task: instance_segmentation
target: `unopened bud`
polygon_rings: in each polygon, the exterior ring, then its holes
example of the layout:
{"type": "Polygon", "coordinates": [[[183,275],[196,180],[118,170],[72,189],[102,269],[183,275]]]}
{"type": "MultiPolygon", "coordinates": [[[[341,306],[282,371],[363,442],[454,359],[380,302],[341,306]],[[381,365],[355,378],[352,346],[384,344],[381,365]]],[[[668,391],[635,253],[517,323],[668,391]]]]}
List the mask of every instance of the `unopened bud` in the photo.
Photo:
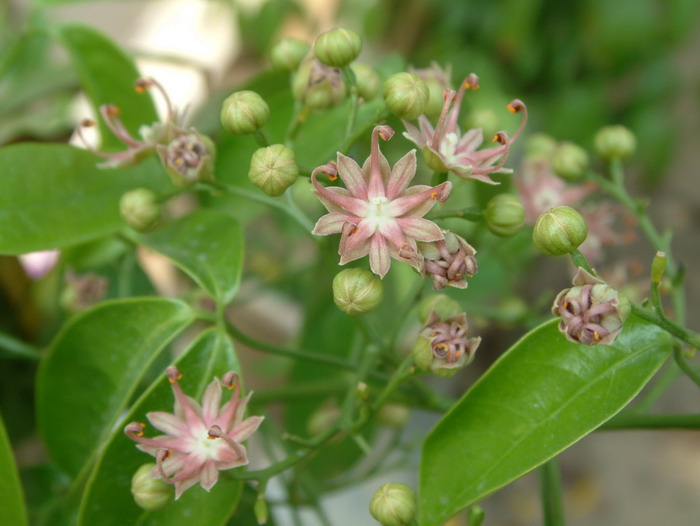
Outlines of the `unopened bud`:
{"type": "Polygon", "coordinates": [[[462,310],[458,302],[454,300],[445,294],[432,294],[423,299],[419,304],[418,309],[418,315],[421,322],[425,323],[431,315],[434,310],[440,318],[447,318],[457,314],[462,310]]]}
{"type": "Polygon", "coordinates": [[[294,153],[291,149],[280,143],[266,147],[260,148],[253,154],[248,175],[250,181],[270,196],[279,196],[296,181],[299,173],[294,153]]]}
{"type": "Polygon", "coordinates": [[[292,79],[292,93],[295,99],[318,111],[336,106],[346,98],[347,90],[342,78],[342,73],[340,69],[326,65],[314,58],[303,62],[292,79]]]}
{"type": "Polygon", "coordinates": [[[568,206],[560,206],[551,209],[540,215],[535,224],[533,232],[533,242],[540,251],[551,256],[558,256],[568,254],[577,249],[587,237],[588,231],[586,223],[580,213],[568,206]]]}
{"type": "Polygon", "coordinates": [[[510,237],[516,234],[524,226],[525,214],[524,208],[517,196],[511,194],[503,193],[495,196],[488,202],[484,215],[484,220],[487,227],[493,234],[503,237],[510,237]]]}
{"type": "Polygon", "coordinates": [[[596,134],[594,140],[595,148],[598,154],[605,159],[609,160],[614,159],[624,159],[632,155],[636,148],[636,137],[629,129],[621,125],[603,127],[596,134]]]}
{"type": "Polygon", "coordinates": [[[421,370],[430,371],[437,376],[446,377],[452,376],[471,362],[482,338],[468,338],[468,325],[465,312],[442,319],[434,310],[423,326],[412,352],[415,365],[421,370]]]}
{"type": "Polygon", "coordinates": [[[269,517],[268,507],[263,493],[260,493],[258,496],[254,505],[254,514],[256,518],[258,525],[262,525],[267,524],[269,517]]]}
{"type": "Polygon", "coordinates": [[[132,228],[140,232],[146,231],[153,227],[159,218],[160,214],[160,207],[157,195],[151,190],[144,188],[140,188],[124,193],[120,200],[120,213],[125,222],[132,228]]]}
{"type": "Polygon", "coordinates": [[[309,436],[317,436],[328,430],[331,426],[335,424],[341,414],[341,410],[334,401],[327,401],[312,414],[307,422],[306,429],[309,436]]]}
{"type": "Polygon", "coordinates": [[[390,483],[382,486],[376,491],[370,503],[370,512],[372,516],[384,526],[406,526],[414,519],[416,512],[416,499],[415,494],[409,486],[401,483],[390,483]]]}
{"type": "Polygon", "coordinates": [[[236,92],[226,98],[223,104],[220,116],[222,125],[228,132],[237,135],[245,135],[252,134],[259,130],[268,120],[270,111],[269,107],[258,93],[251,91],[245,90],[236,92]]]}
{"type": "Polygon", "coordinates": [[[373,68],[368,65],[361,63],[356,63],[351,66],[352,71],[355,76],[355,80],[359,96],[366,101],[372,100],[374,98],[379,94],[381,87],[381,80],[373,68]]]}
{"type": "Polygon", "coordinates": [[[651,281],[655,283],[659,283],[662,281],[666,268],[666,264],[667,260],[665,252],[657,251],[652,263],[651,272],[651,281]]]}
{"type": "Polygon", "coordinates": [[[342,28],[334,28],[320,35],[317,39],[314,45],[314,51],[317,58],[322,62],[327,65],[341,68],[346,66],[356,59],[362,48],[362,39],[359,34],[354,31],[342,28]]]}
{"type": "Polygon", "coordinates": [[[429,92],[428,101],[423,112],[430,120],[437,120],[440,114],[444,104],[444,91],[451,88],[451,66],[443,70],[437,63],[433,62],[429,68],[422,68],[418,69],[409,67],[409,72],[417,75],[425,82],[429,92]]]}
{"type": "Polygon", "coordinates": [[[342,310],[351,315],[359,315],[364,314],[373,310],[380,305],[383,299],[384,291],[381,279],[367,269],[351,268],[342,271],[336,275],[333,281],[333,291],[335,304],[342,310]]]}
{"type": "Polygon", "coordinates": [[[415,119],[424,112],[428,103],[429,95],[429,91],[426,83],[415,74],[403,72],[391,76],[384,82],[383,89],[384,99],[388,110],[395,115],[403,119],[410,120],[415,119]]]}
{"type": "Polygon", "coordinates": [[[137,505],[146,510],[151,511],[160,510],[173,500],[173,486],[162,480],[159,475],[154,478],[156,464],[150,463],[141,466],[135,473],[132,478],[131,485],[131,492],[137,505]]]}
{"type": "Polygon", "coordinates": [[[589,162],[587,153],[584,149],[577,145],[569,142],[564,142],[558,146],[552,155],[551,160],[551,167],[553,172],[558,176],[567,181],[576,181],[581,179],[585,175],[589,162]]]}
{"type": "Polygon", "coordinates": [[[307,54],[310,48],[310,44],[300,39],[290,37],[282,39],[275,43],[272,47],[269,55],[271,63],[276,70],[290,72],[297,69],[307,54]]]}
{"type": "Polygon", "coordinates": [[[397,404],[389,403],[382,406],[377,415],[378,420],[385,425],[392,427],[403,427],[406,423],[410,415],[410,410],[408,406],[397,404]]]}

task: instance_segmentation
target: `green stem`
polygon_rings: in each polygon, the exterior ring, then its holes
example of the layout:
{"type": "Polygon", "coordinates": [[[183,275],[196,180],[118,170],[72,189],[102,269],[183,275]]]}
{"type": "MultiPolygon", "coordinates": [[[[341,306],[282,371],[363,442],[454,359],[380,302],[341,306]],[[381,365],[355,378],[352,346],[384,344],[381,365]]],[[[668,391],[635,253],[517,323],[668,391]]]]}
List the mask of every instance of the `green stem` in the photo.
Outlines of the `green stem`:
{"type": "Polygon", "coordinates": [[[631,304],[632,313],[641,318],[658,326],[680,340],[697,349],[700,349],[700,334],[682,327],[671,320],[664,315],[653,312],[636,305],[637,304],[631,304]]]}
{"type": "Polygon", "coordinates": [[[343,67],[343,75],[345,83],[351,96],[351,106],[347,124],[346,126],[345,139],[351,137],[355,124],[359,99],[355,76],[350,66],[343,67]]]}
{"type": "Polygon", "coordinates": [[[291,148],[301,126],[308,116],[310,109],[302,103],[298,101],[295,101],[293,116],[286,133],[284,142],[286,146],[291,148]]]}
{"type": "Polygon", "coordinates": [[[256,140],[261,147],[266,147],[270,146],[270,142],[265,133],[260,129],[255,132],[254,136],[256,140]]]}
{"type": "Polygon", "coordinates": [[[386,109],[377,113],[374,119],[372,120],[370,125],[359,127],[350,137],[346,138],[346,139],[338,150],[339,152],[347,153],[350,147],[358,140],[364,136],[368,134],[370,128],[371,128],[377,123],[387,119],[390,115],[386,109]]]}
{"type": "Polygon", "coordinates": [[[268,389],[261,391],[256,391],[255,396],[250,402],[253,405],[263,405],[276,402],[286,402],[325,397],[332,394],[338,394],[344,392],[347,387],[346,383],[340,381],[336,378],[329,380],[324,380],[311,382],[307,382],[300,384],[291,384],[283,387],[268,389]]]}
{"type": "Polygon", "coordinates": [[[570,255],[573,262],[576,266],[582,268],[593,275],[596,276],[595,272],[590,266],[585,257],[578,250],[574,250],[570,255]]]}
{"type": "Polygon", "coordinates": [[[544,526],[565,526],[565,523],[563,510],[560,471],[556,457],[551,459],[539,468],[540,478],[540,489],[543,513],[543,522],[544,526]]]}
{"type": "Polygon", "coordinates": [[[620,413],[604,424],[599,429],[604,431],[625,430],[648,429],[691,429],[695,430],[700,429],[700,414],[644,414],[629,410],[620,413]]]}
{"type": "Polygon", "coordinates": [[[9,357],[16,358],[20,358],[32,360],[40,360],[42,354],[40,349],[18,339],[3,332],[0,332],[0,350],[4,351],[9,357]]]}
{"type": "Polygon", "coordinates": [[[415,369],[412,368],[413,364],[413,357],[410,353],[401,363],[399,367],[395,372],[388,383],[372,405],[372,413],[376,412],[382,407],[389,397],[399,385],[415,374],[415,369]]]}
{"type": "Polygon", "coordinates": [[[483,217],[483,212],[481,208],[477,207],[468,207],[463,209],[443,211],[432,213],[428,216],[428,219],[433,220],[439,219],[458,218],[474,222],[481,221],[483,217]]]}
{"type": "Polygon", "coordinates": [[[683,356],[683,352],[680,346],[676,346],[674,349],[674,359],[679,368],[700,388],[700,376],[692,369],[683,356]]]}
{"type": "Polygon", "coordinates": [[[213,189],[254,201],[258,202],[279,210],[283,212],[296,221],[309,236],[313,239],[318,239],[310,233],[313,229],[313,225],[310,220],[297,209],[293,209],[285,202],[268,196],[231,185],[216,181],[214,182],[201,182],[200,185],[207,188],[213,189]]]}

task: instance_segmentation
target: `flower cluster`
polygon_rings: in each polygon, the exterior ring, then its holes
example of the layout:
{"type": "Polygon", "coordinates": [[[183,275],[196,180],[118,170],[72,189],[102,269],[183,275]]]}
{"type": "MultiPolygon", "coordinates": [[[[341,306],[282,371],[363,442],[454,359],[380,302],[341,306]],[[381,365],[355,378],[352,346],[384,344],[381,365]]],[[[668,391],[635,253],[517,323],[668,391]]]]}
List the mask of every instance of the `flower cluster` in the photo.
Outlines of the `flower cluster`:
{"type": "Polygon", "coordinates": [[[435,129],[424,115],[419,116],[419,129],[404,120],[405,129],[404,136],[416,144],[423,152],[430,167],[438,172],[452,172],[463,178],[478,180],[490,184],[497,184],[488,175],[492,173],[509,173],[513,170],[504,168],[510,150],[510,146],[519,136],[527,122],[527,110],[525,104],[518,99],[511,101],[507,108],[513,113],[523,112],[523,120],[511,139],[505,131],[498,132],[493,139],[500,146],[478,150],[483,142],[483,133],[481,129],[472,129],[462,135],[457,122],[462,99],[466,89],[474,90],[479,88],[479,79],[473,72],[462,83],[457,93],[447,88],[444,92],[444,100],[442,110],[435,129]]]}
{"type": "Polygon", "coordinates": [[[175,396],[174,413],[151,412],[146,415],[150,423],[165,434],[152,438],[143,437],[144,423],[134,422],[127,425],[124,430],[127,436],[138,443],[137,448],[156,457],[157,463],[152,475],[175,485],[175,499],[179,498],[184,491],[198,483],[208,492],[218,480],[218,471],[230,469],[248,464],[246,448],[241,444],[257,430],[263,419],[256,416],[242,419],[250,394],[240,400],[240,385],[236,372],[226,373],[221,380],[215,379],[208,386],[203,397],[201,406],[195,401],[184,394],[178,382],[182,377],[176,367],[172,366],[166,370],[175,396]],[[221,407],[222,386],[234,392],[230,400],[221,407]]]}
{"type": "Polygon", "coordinates": [[[414,360],[417,366],[424,370],[429,370],[440,376],[450,376],[471,362],[481,341],[481,337],[467,338],[468,326],[466,316],[464,312],[443,319],[436,311],[432,311],[425,323],[413,351],[414,360]]]}

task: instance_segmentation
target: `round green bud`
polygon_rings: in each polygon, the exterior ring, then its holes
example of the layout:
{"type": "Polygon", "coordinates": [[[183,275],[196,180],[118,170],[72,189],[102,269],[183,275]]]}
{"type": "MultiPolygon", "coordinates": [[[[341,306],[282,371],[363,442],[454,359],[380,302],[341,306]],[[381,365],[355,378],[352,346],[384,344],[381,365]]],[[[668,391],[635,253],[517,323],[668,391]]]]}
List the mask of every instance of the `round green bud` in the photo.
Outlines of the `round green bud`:
{"type": "Polygon", "coordinates": [[[423,335],[419,335],[412,349],[412,354],[414,362],[417,368],[423,371],[430,371],[434,357],[430,338],[423,335]]]}
{"type": "Polygon", "coordinates": [[[160,206],[157,195],[151,190],[144,188],[140,188],[124,193],[120,200],[120,213],[125,222],[132,228],[140,232],[146,231],[152,228],[160,217],[160,206]]]}
{"type": "Polygon", "coordinates": [[[228,132],[237,135],[245,135],[252,134],[259,130],[268,120],[270,112],[269,107],[259,94],[252,91],[245,90],[236,92],[227,97],[223,103],[220,116],[222,125],[228,132]]]}
{"type": "Polygon", "coordinates": [[[432,121],[437,120],[444,104],[444,92],[445,88],[444,84],[437,79],[431,76],[423,79],[428,89],[428,99],[423,111],[423,113],[432,121]]]}
{"type": "Polygon", "coordinates": [[[262,147],[255,151],[252,157],[248,175],[250,181],[270,196],[279,196],[296,181],[299,171],[295,159],[295,154],[291,149],[280,143],[266,147],[262,147]]]}
{"type": "Polygon", "coordinates": [[[137,505],[146,510],[150,511],[154,511],[162,509],[173,500],[173,486],[167,483],[160,478],[153,478],[152,474],[156,466],[153,462],[141,466],[135,473],[132,478],[131,485],[131,492],[137,505]]]}
{"type": "Polygon", "coordinates": [[[309,43],[299,39],[290,37],[279,40],[273,45],[270,51],[269,56],[274,69],[281,71],[286,71],[290,72],[296,70],[308,53],[310,47],[309,43]]]}
{"type": "Polygon", "coordinates": [[[551,167],[553,172],[558,176],[567,181],[576,181],[584,177],[589,161],[587,152],[578,145],[568,142],[564,142],[559,145],[553,153],[551,159],[551,167]]]}
{"type": "Polygon", "coordinates": [[[602,128],[596,134],[594,140],[595,148],[598,154],[605,159],[609,160],[614,159],[624,159],[632,155],[636,148],[636,139],[634,134],[627,128],[621,125],[614,125],[602,128]]]}
{"type": "Polygon", "coordinates": [[[292,93],[295,99],[314,109],[321,110],[334,107],[344,100],[347,94],[347,89],[342,78],[342,73],[340,69],[328,66],[315,59],[303,61],[292,80],[292,93]]]}
{"type": "Polygon", "coordinates": [[[327,65],[341,68],[346,66],[356,59],[362,48],[362,39],[359,34],[351,30],[340,28],[334,28],[320,35],[317,39],[314,45],[314,51],[317,58],[322,62],[327,65]]]}
{"type": "Polygon", "coordinates": [[[487,227],[493,234],[503,237],[510,237],[516,234],[524,226],[525,216],[524,209],[518,197],[512,194],[503,193],[495,196],[488,202],[484,215],[484,220],[487,227]]]}
{"type": "Polygon", "coordinates": [[[410,120],[415,119],[424,112],[428,103],[429,95],[429,91],[425,82],[415,74],[411,73],[403,72],[392,75],[384,82],[383,89],[384,99],[388,110],[395,115],[403,119],[410,120]]]}
{"type": "Polygon", "coordinates": [[[557,141],[552,137],[543,133],[538,133],[531,136],[526,143],[525,147],[526,153],[525,153],[527,160],[548,159],[553,155],[557,147],[557,141]]]}
{"type": "Polygon", "coordinates": [[[568,254],[577,249],[587,237],[588,231],[586,223],[580,213],[568,206],[560,206],[551,209],[542,214],[536,221],[533,232],[533,240],[537,248],[544,253],[551,256],[558,256],[568,254]]]}
{"type": "Polygon", "coordinates": [[[356,63],[351,65],[352,71],[355,76],[355,80],[359,96],[366,101],[372,100],[374,98],[379,94],[381,87],[381,81],[378,75],[373,68],[368,65],[361,63],[356,63]]]}
{"type": "Polygon", "coordinates": [[[435,311],[441,319],[445,319],[455,315],[461,312],[461,308],[458,302],[454,300],[445,294],[431,294],[425,298],[419,303],[418,310],[418,315],[421,322],[426,323],[432,312],[435,311]]]}
{"type": "Polygon", "coordinates": [[[416,513],[416,499],[415,494],[409,486],[401,483],[390,483],[382,486],[376,491],[370,503],[370,512],[372,516],[384,526],[405,526],[411,522],[414,518],[416,513]]]}
{"type": "Polygon", "coordinates": [[[380,278],[368,270],[358,268],[344,269],[334,277],[332,288],[336,305],[343,311],[351,315],[360,315],[371,311],[381,304],[383,299],[384,289],[380,278]]]}
{"type": "Polygon", "coordinates": [[[403,427],[406,423],[410,415],[410,408],[404,405],[392,403],[388,403],[383,405],[377,414],[378,420],[383,424],[392,427],[403,427]]]}

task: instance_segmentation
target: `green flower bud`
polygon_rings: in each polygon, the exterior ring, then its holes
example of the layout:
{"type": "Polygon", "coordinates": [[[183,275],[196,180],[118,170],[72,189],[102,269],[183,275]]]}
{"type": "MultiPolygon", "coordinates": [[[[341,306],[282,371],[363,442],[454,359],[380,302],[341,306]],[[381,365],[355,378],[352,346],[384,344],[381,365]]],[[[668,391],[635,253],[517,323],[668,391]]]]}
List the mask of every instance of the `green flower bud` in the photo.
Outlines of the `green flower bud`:
{"type": "Polygon", "coordinates": [[[525,216],[524,209],[519,199],[515,195],[503,193],[495,196],[488,202],[484,215],[484,220],[487,227],[493,234],[503,237],[510,237],[514,235],[521,229],[524,224],[525,216]]]}
{"type": "Polygon", "coordinates": [[[223,104],[220,116],[222,125],[228,132],[237,135],[245,135],[252,134],[259,130],[267,121],[269,117],[269,107],[260,95],[252,91],[245,90],[236,92],[226,98],[223,104]]]}
{"type": "Polygon", "coordinates": [[[255,151],[252,157],[248,176],[250,181],[270,196],[279,196],[296,181],[299,173],[295,160],[294,152],[289,148],[281,144],[277,144],[266,147],[262,147],[255,151]]]}
{"type": "Polygon", "coordinates": [[[323,63],[330,66],[342,68],[346,66],[356,59],[362,48],[362,39],[359,34],[351,30],[340,28],[334,28],[320,35],[317,39],[314,45],[314,51],[317,58],[323,63]]]}
{"type": "Polygon", "coordinates": [[[667,262],[667,258],[665,252],[661,251],[657,251],[652,263],[651,272],[651,281],[654,283],[661,283],[666,269],[667,262]]]}
{"type": "Polygon", "coordinates": [[[254,513],[256,520],[259,525],[267,524],[269,517],[268,507],[265,498],[264,494],[260,493],[258,496],[254,505],[254,513]]]}
{"type": "Polygon", "coordinates": [[[430,67],[424,68],[414,68],[409,66],[409,72],[418,75],[426,84],[429,94],[428,101],[423,112],[431,121],[436,121],[438,118],[444,105],[444,93],[445,89],[451,89],[451,66],[444,69],[434,62],[432,62],[430,67]]]}
{"type": "Polygon", "coordinates": [[[403,427],[406,423],[410,415],[410,409],[405,405],[390,403],[383,405],[377,414],[378,420],[385,425],[392,427],[403,427]]]}
{"type": "Polygon", "coordinates": [[[595,148],[598,154],[605,159],[609,160],[614,159],[624,159],[632,155],[636,148],[636,137],[629,129],[621,125],[603,127],[596,134],[594,140],[595,148]]]}
{"type": "Polygon", "coordinates": [[[333,288],[334,300],[337,306],[343,311],[351,315],[359,315],[364,314],[374,309],[382,302],[384,292],[383,285],[379,277],[368,270],[357,268],[351,268],[342,271],[336,275],[333,281],[333,288]]]}
{"type": "Polygon", "coordinates": [[[166,171],[170,177],[174,185],[180,188],[187,188],[199,181],[210,181],[214,179],[215,144],[207,137],[194,131],[178,133],[167,145],[157,145],[156,150],[166,171]]]}
{"type": "Polygon", "coordinates": [[[547,255],[554,256],[569,254],[578,248],[587,237],[588,231],[586,223],[582,216],[573,208],[566,206],[560,206],[551,209],[542,214],[536,221],[533,232],[533,241],[539,250],[547,255]]]}
{"type": "Polygon", "coordinates": [[[551,160],[551,167],[553,172],[558,176],[567,181],[575,181],[579,180],[584,176],[587,169],[589,161],[587,152],[578,145],[568,142],[564,142],[558,146],[552,155],[551,160]]]}
{"type": "Polygon", "coordinates": [[[454,300],[445,294],[433,294],[423,299],[419,304],[418,309],[419,320],[424,324],[429,318],[434,310],[440,318],[447,318],[457,314],[462,310],[458,302],[454,300]]]}
{"type": "Polygon", "coordinates": [[[548,135],[543,133],[538,133],[531,136],[526,143],[525,149],[527,153],[525,153],[527,160],[548,159],[553,155],[557,147],[557,143],[555,139],[548,135]]]}
{"type": "Polygon", "coordinates": [[[307,422],[306,429],[309,436],[316,436],[326,431],[337,421],[341,414],[341,411],[337,404],[333,401],[329,401],[321,406],[312,414],[307,422]]]}
{"type": "Polygon", "coordinates": [[[290,72],[296,70],[308,53],[310,48],[310,44],[302,40],[295,38],[284,38],[275,43],[271,48],[269,56],[274,69],[281,71],[286,71],[290,72]]]}
{"type": "Polygon", "coordinates": [[[354,75],[359,96],[366,101],[372,100],[374,98],[378,95],[381,88],[381,80],[373,68],[368,65],[361,63],[356,63],[351,66],[354,75]]]}
{"type": "Polygon", "coordinates": [[[384,526],[406,526],[412,521],[416,513],[416,498],[412,489],[407,485],[400,483],[390,483],[382,486],[376,491],[370,503],[370,512],[372,516],[384,526]]]}
{"type": "Polygon", "coordinates": [[[135,473],[132,478],[131,485],[131,492],[137,505],[146,510],[153,511],[160,510],[173,500],[173,486],[165,482],[159,477],[154,478],[152,475],[156,466],[153,462],[141,466],[135,473]]]}
{"type": "Polygon", "coordinates": [[[411,73],[403,72],[391,76],[384,82],[383,91],[385,102],[388,110],[395,115],[403,119],[410,120],[415,119],[424,112],[428,102],[429,96],[429,91],[426,83],[415,74],[411,73]]]}
{"type": "Polygon", "coordinates": [[[159,218],[160,214],[160,206],[156,194],[151,190],[144,188],[140,188],[124,193],[120,200],[120,213],[125,222],[132,228],[140,232],[146,231],[153,227],[159,218]]]}
{"type": "Polygon", "coordinates": [[[315,59],[303,61],[292,80],[292,93],[295,99],[314,109],[320,110],[334,107],[344,100],[347,94],[347,89],[343,81],[340,69],[328,66],[315,59]]]}

